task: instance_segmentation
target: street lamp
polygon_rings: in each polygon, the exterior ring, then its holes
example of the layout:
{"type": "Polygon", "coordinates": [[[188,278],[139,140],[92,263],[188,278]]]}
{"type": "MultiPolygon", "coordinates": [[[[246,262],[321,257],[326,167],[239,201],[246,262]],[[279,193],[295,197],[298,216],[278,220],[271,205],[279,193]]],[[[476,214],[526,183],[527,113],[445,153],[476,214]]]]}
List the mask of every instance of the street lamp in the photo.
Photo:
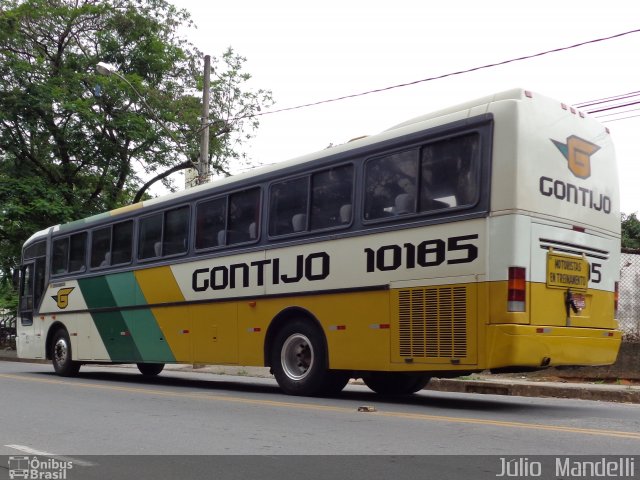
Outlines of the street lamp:
{"type": "Polygon", "coordinates": [[[106,76],[111,76],[109,75],[114,74],[118,75],[117,69],[112,65],[105,62],[99,62],[96,66],[96,71],[100,74],[106,76]]]}
{"type": "MultiPolygon", "coordinates": [[[[154,120],[160,125],[176,144],[178,147],[179,144],[172,131],[158,118],[155,115],[152,108],[147,103],[143,96],[127,78],[119,72],[114,65],[104,62],[99,62],[96,66],[96,71],[101,75],[108,76],[115,75],[126,83],[135,93],[147,109],[153,116],[154,120]]],[[[206,183],[206,177],[204,176],[206,164],[206,153],[203,155],[203,150],[204,146],[201,145],[200,162],[197,164],[190,160],[189,156],[186,152],[182,152],[192,164],[198,175],[197,184],[206,183]]],[[[208,141],[207,143],[207,151],[208,149],[208,141]]]]}

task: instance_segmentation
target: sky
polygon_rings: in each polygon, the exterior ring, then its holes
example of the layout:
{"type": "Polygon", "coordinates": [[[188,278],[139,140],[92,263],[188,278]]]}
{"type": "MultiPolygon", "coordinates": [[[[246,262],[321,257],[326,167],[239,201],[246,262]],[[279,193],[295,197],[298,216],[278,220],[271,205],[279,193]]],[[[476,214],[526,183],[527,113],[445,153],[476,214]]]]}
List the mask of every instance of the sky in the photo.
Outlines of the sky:
{"type": "MultiPolygon", "coordinates": [[[[319,2],[244,0],[229,2],[205,2],[201,0],[171,0],[173,4],[190,12],[197,28],[180,32],[203,53],[219,58],[228,46],[247,59],[244,70],[252,75],[249,88],[272,90],[275,103],[272,109],[286,108],[374,90],[531,55],[629,31],[640,29],[640,3],[636,0],[566,0],[523,2],[451,0],[447,2],[426,1],[326,0],[319,2]]],[[[640,91],[640,32],[572,49],[468,73],[315,106],[261,116],[259,128],[244,150],[255,165],[270,164],[307,154],[364,135],[375,134],[405,120],[446,107],[518,86],[572,104],[640,91]]],[[[640,110],[620,115],[600,118],[610,130],[618,157],[621,192],[621,210],[625,213],[640,212],[640,159],[636,142],[640,135],[640,117],[618,120],[621,116],[640,115],[640,110]]]]}

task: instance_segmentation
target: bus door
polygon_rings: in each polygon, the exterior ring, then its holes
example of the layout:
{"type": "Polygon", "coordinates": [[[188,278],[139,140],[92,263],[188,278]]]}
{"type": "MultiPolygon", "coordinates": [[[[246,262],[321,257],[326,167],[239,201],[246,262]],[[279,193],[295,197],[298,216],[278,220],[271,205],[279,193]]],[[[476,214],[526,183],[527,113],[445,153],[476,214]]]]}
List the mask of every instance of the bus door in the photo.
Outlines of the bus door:
{"type": "Polygon", "coordinates": [[[44,291],[45,275],[45,258],[41,257],[23,264],[21,268],[19,296],[19,318],[17,328],[19,334],[17,340],[18,356],[32,356],[36,358],[44,358],[45,353],[43,348],[38,352],[37,347],[43,344],[37,336],[42,334],[39,323],[33,321],[44,291]]]}

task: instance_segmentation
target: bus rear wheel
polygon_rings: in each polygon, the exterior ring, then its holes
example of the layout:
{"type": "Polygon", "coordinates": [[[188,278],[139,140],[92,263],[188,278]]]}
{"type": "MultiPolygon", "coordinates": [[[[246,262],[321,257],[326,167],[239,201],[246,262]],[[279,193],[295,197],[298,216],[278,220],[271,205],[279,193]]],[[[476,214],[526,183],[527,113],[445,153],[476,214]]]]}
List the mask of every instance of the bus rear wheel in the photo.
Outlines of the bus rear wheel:
{"type": "Polygon", "coordinates": [[[424,388],[429,382],[431,377],[427,374],[417,373],[374,372],[363,376],[363,381],[370,389],[379,394],[388,395],[410,395],[424,388]]]}
{"type": "Polygon", "coordinates": [[[346,385],[350,377],[348,372],[328,370],[328,355],[322,330],[312,322],[299,319],[286,325],[277,333],[270,352],[270,361],[273,373],[281,389],[287,394],[294,395],[308,396],[334,394],[339,393],[346,385]]]}
{"type": "Polygon", "coordinates": [[[161,363],[137,363],[137,367],[141,374],[145,376],[157,376],[163,371],[165,364],[161,363]]]}
{"type": "Polygon", "coordinates": [[[52,339],[51,350],[51,358],[54,369],[57,375],[65,377],[71,377],[77,375],[80,369],[81,363],[72,360],[72,350],[70,340],[68,333],[65,328],[60,328],[55,333],[52,339]]]}

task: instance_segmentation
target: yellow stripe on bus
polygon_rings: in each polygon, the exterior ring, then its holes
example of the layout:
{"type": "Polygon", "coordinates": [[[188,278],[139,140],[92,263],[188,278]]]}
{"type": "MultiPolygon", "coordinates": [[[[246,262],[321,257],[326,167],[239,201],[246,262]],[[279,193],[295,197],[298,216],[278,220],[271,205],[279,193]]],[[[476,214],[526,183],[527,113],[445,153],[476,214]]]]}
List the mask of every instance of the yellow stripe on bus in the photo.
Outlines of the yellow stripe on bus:
{"type": "MultiPolygon", "coordinates": [[[[151,310],[177,362],[192,363],[191,337],[192,331],[192,323],[188,305],[163,307],[159,306],[151,310]]],[[[145,297],[147,304],[158,305],[170,303],[183,303],[185,299],[169,266],[134,271],[139,286],[145,297]]]]}

